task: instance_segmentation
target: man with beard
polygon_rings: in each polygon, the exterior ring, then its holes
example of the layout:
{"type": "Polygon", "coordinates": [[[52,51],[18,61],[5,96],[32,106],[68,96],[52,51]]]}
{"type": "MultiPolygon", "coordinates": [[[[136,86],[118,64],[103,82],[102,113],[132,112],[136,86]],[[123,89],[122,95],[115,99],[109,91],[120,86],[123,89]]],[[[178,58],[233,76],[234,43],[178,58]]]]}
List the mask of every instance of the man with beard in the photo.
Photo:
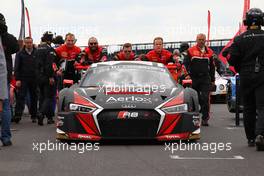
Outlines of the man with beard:
{"type": "Polygon", "coordinates": [[[88,47],[86,47],[83,53],[81,60],[85,60],[89,64],[100,62],[104,62],[107,61],[107,50],[101,46],[98,45],[98,40],[94,37],[90,37],[88,41],[88,47]]]}

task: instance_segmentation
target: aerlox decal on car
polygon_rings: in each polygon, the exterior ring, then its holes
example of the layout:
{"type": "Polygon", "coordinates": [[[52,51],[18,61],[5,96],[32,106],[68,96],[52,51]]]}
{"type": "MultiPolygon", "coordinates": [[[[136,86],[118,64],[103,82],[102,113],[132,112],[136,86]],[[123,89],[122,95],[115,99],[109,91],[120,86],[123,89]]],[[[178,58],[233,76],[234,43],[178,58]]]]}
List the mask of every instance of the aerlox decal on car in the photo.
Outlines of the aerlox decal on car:
{"type": "Polygon", "coordinates": [[[129,96],[131,97],[109,97],[106,101],[106,103],[115,103],[119,102],[134,103],[140,102],[143,103],[152,103],[151,98],[147,98],[141,97],[129,96]]]}

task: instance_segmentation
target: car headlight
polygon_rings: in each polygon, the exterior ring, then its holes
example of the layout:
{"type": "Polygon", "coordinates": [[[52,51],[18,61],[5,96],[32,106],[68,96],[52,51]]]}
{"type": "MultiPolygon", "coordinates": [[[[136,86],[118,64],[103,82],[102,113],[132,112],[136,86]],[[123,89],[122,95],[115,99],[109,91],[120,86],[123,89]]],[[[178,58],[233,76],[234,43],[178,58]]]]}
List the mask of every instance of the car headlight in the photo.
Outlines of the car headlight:
{"type": "Polygon", "coordinates": [[[219,85],[219,90],[224,90],[225,88],[226,87],[222,84],[219,85]]]}
{"type": "Polygon", "coordinates": [[[85,113],[90,113],[94,111],[96,109],[91,107],[90,107],[77,104],[73,103],[70,103],[69,106],[69,110],[71,111],[85,113]]]}
{"type": "Polygon", "coordinates": [[[163,111],[168,114],[172,114],[179,113],[188,112],[188,105],[186,104],[181,104],[179,105],[172,106],[170,107],[162,108],[163,111]]]}

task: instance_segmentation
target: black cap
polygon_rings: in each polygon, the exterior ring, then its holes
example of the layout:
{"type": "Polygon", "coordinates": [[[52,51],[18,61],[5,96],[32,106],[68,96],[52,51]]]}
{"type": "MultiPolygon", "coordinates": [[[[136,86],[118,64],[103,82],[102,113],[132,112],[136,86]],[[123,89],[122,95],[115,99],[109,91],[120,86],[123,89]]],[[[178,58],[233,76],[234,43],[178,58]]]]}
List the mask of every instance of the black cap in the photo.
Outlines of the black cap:
{"type": "Polygon", "coordinates": [[[42,39],[44,42],[52,42],[53,40],[53,33],[49,31],[47,31],[43,34],[42,39]]]}
{"type": "Polygon", "coordinates": [[[189,49],[189,44],[186,42],[184,42],[180,44],[180,49],[179,47],[180,52],[182,52],[189,49]]]}
{"type": "Polygon", "coordinates": [[[65,41],[64,40],[62,36],[60,35],[59,35],[55,37],[53,41],[54,44],[64,44],[65,41]]]}
{"type": "Polygon", "coordinates": [[[6,25],[6,23],[4,15],[1,13],[0,14],[0,23],[6,25]]]}

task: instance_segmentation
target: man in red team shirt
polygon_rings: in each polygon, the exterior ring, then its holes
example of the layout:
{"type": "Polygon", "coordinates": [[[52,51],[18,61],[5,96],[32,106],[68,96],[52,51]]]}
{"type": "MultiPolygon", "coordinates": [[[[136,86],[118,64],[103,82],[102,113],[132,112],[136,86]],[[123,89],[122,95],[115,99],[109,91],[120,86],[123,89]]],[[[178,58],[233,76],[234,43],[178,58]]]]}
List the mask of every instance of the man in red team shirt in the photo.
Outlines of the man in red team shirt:
{"type": "Polygon", "coordinates": [[[119,61],[128,61],[135,60],[135,55],[132,50],[132,45],[129,43],[125,43],[123,46],[123,48],[118,54],[114,56],[114,60],[119,61]]]}
{"type": "Polygon", "coordinates": [[[84,53],[86,53],[82,56],[81,60],[85,60],[88,64],[90,64],[94,63],[107,61],[107,50],[101,46],[98,45],[98,40],[94,37],[90,37],[88,41],[88,47],[85,48],[84,53]]]}
{"type": "Polygon", "coordinates": [[[69,79],[75,81],[73,82],[77,82],[78,81],[78,77],[76,73],[75,72],[74,64],[77,60],[79,53],[80,55],[81,49],[75,45],[76,42],[75,35],[71,33],[67,33],[65,37],[65,44],[61,45],[60,47],[56,48],[56,52],[61,61],[61,62],[66,61],[66,64],[64,72],[64,79],[69,79]]]}
{"type": "Polygon", "coordinates": [[[163,47],[163,38],[159,37],[156,37],[153,42],[154,48],[153,50],[149,51],[146,55],[146,59],[149,61],[163,63],[165,65],[166,65],[171,62],[175,62],[174,61],[172,57],[172,53],[167,50],[166,51],[163,47]]]}

